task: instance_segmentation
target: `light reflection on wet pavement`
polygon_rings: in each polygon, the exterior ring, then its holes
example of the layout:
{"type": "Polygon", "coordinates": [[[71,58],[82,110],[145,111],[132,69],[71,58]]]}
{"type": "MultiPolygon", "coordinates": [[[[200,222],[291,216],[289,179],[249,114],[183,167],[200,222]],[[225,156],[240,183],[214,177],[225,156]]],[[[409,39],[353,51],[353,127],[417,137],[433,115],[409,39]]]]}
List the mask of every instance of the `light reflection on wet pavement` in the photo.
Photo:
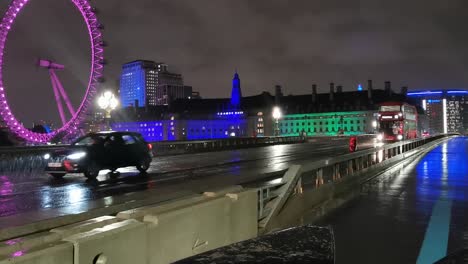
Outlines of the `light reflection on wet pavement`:
{"type": "Polygon", "coordinates": [[[337,263],[431,263],[449,253],[468,247],[468,137],[459,137],[451,140],[437,147],[422,157],[395,173],[386,173],[372,181],[359,198],[321,222],[322,224],[331,225],[334,229],[336,244],[337,263]],[[448,239],[448,245],[444,241],[448,239]]]}
{"type": "Polygon", "coordinates": [[[281,145],[226,151],[163,157],[154,158],[148,175],[141,175],[133,168],[127,168],[119,169],[120,175],[116,176],[108,174],[102,170],[96,181],[88,181],[80,174],[69,174],[62,180],[56,180],[36,168],[32,173],[25,171],[0,173],[0,229],[15,224],[10,220],[11,216],[19,217],[25,213],[38,212],[43,219],[50,212],[47,217],[54,217],[51,209],[59,209],[61,214],[81,212],[92,209],[91,201],[104,199],[105,205],[112,205],[124,199],[126,194],[143,191],[148,189],[157,190],[161,197],[179,191],[201,192],[211,188],[218,188],[242,183],[257,178],[260,174],[284,170],[292,163],[310,159],[319,159],[347,153],[347,141],[337,142],[326,141],[305,144],[281,145]]]}

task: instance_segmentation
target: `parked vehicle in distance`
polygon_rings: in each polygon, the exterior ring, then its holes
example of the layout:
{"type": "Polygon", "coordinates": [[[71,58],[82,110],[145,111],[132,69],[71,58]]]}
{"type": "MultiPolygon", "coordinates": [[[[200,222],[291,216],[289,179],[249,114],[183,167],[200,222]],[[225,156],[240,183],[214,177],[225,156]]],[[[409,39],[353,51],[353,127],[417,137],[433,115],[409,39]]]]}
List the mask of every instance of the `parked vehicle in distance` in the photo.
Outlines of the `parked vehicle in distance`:
{"type": "Polygon", "coordinates": [[[120,168],[130,166],[135,166],[142,173],[146,172],[149,168],[152,159],[151,144],[148,144],[139,133],[131,132],[119,132],[112,131],[108,132],[91,133],[78,139],[65,149],[49,154],[45,154],[43,158],[47,160],[47,166],[45,171],[55,178],[61,178],[68,173],[83,173],[88,178],[92,179],[97,177],[100,170],[108,169],[113,172],[120,168]]]}

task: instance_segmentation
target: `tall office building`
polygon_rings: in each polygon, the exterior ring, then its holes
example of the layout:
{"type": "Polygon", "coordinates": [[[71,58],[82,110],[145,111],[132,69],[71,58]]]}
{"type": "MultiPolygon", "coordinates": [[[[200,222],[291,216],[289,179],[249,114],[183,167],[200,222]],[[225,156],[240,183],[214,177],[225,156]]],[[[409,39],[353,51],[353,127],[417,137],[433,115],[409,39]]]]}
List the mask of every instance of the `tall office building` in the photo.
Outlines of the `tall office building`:
{"type": "Polygon", "coordinates": [[[468,130],[468,90],[437,90],[435,91],[416,91],[408,92],[408,96],[422,106],[426,113],[429,133],[433,134],[442,133],[451,133],[455,132],[464,133],[468,130]]]}
{"type": "Polygon", "coordinates": [[[185,99],[189,98],[192,94],[192,87],[188,86],[184,86],[183,78],[181,74],[173,73],[169,72],[167,65],[163,64],[158,65],[158,81],[156,89],[155,98],[155,105],[169,105],[173,100],[178,99],[185,99]]]}
{"type": "Polygon", "coordinates": [[[120,99],[122,107],[127,107],[131,106],[138,107],[142,107],[147,105],[151,105],[152,101],[150,97],[154,97],[156,86],[158,64],[152,61],[139,60],[123,64],[120,82],[120,99]]]}
{"type": "Polygon", "coordinates": [[[133,106],[138,107],[162,105],[168,105],[173,100],[181,98],[189,98],[192,94],[192,87],[188,86],[184,86],[182,75],[169,72],[167,64],[144,60],[139,60],[123,64],[120,85],[120,99],[123,107],[133,106]]]}

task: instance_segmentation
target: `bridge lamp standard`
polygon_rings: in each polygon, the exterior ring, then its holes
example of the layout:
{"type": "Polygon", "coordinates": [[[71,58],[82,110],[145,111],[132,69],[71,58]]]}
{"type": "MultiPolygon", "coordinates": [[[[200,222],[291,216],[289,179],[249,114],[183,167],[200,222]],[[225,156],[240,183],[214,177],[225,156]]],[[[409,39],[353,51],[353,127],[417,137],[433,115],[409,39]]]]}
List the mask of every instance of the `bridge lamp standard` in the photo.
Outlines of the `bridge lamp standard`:
{"type": "Polygon", "coordinates": [[[107,113],[106,114],[105,118],[111,118],[111,111],[115,110],[119,103],[117,99],[113,93],[109,91],[105,91],[98,99],[98,106],[103,110],[107,113]]]}
{"type": "Polygon", "coordinates": [[[113,93],[109,91],[105,91],[98,99],[98,103],[97,101],[99,108],[100,108],[105,111],[105,118],[107,121],[107,126],[110,127],[110,124],[109,124],[111,116],[111,112],[116,109],[119,104],[119,102],[113,93]]]}
{"type": "Polygon", "coordinates": [[[279,120],[282,116],[281,109],[277,106],[276,105],[273,109],[272,115],[275,121],[274,134],[275,136],[279,136],[280,133],[278,132],[280,131],[279,126],[279,120]]]}

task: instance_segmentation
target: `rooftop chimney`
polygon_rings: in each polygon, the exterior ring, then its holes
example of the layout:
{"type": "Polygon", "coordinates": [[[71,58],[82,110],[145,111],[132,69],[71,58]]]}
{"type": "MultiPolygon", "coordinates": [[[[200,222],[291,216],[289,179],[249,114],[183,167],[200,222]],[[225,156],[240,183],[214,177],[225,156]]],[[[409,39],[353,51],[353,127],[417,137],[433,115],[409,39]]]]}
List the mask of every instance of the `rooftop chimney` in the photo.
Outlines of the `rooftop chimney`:
{"type": "Polygon", "coordinates": [[[338,93],[342,93],[342,85],[339,85],[335,88],[337,88],[336,92],[338,93]]]}
{"type": "Polygon", "coordinates": [[[367,90],[368,92],[368,99],[372,99],[372,92],[373,88],[372,84],[372,80],[368,80],[367,90]]]}
{"type": "Polygon", "coordinates": [[[329,100],[330,102],[334,101],[334,83],[332,83],[334,82],[330,83],[330,91],[329,100]]]}
{"type": "Polygon", "coordinates": [[[317,100],[317,86],[318,85],[314,84],[312,86],[312,103],[315,104],[317,100]]]}
{"type": "Polygon", "coordinates": [[[402,94],[405,98],[407,96],[408,88],[407,86],[403,86],[401,89],[401,96],[402,94]]]}
{"type": "Polygon", "coordinates": [[[281,98],[283,94],[282,93],[282,87],[280,85],[276,85],[275,88],[275,104],[278,105],[280,104],[280,98],[281,98]]]}
{"type": "Polygon", "coordinates": [[[390,81],[386,81],[385,84],[385,90],[389,95],[391,92],[391,83],[390,81]]]}

